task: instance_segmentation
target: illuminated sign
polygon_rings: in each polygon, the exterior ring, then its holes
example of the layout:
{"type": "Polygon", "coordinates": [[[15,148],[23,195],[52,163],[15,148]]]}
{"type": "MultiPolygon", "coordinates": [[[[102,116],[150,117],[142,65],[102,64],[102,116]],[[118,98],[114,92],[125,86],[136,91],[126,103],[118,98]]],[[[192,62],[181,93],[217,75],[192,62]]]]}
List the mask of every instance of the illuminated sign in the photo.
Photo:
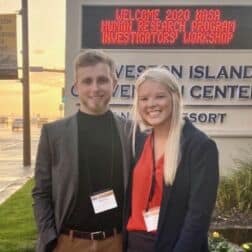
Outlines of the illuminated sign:
{"type": "Polygon", "coordinates": [[[252,6],[160,6],[162,7],[151,6],[82,6],[82,48],[134,49],[252,49],[252,6]]]}
{"type": "Polygon", "coordinates": [[[17,64],[17,52],[16,31],[16,15],[14,14],[3,14],[5,15],[0,15],[0,79],[17,79],[18,77],[17,64]]]}

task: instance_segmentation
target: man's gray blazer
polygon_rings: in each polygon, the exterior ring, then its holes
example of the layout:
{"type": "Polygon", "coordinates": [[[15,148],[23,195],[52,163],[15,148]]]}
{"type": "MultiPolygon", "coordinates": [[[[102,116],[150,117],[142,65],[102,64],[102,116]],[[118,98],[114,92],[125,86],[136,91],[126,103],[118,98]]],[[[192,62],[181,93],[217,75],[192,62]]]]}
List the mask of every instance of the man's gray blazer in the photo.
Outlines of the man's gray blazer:
{"type": "MultiPolygon", "coordinates": [[[[65,119],[44,125],[42,129],[37,155],[35,170],[35,186],[32,192],[34,203],[33,205],[35,217],[39,232],[39,237],[37,243],[37,252],[44,252],[47,244],[58,237],[63,223],[70,215],[75,204],[76,196],[78,189],[78,141],[77,114],[65,119]]],[[[121,141],[123,158],[123,165],[124,187],[126,189],[128,178],[131,154],[131,141],[130,137],[131,123],[115,115],[114,117],[121,141]]]]}

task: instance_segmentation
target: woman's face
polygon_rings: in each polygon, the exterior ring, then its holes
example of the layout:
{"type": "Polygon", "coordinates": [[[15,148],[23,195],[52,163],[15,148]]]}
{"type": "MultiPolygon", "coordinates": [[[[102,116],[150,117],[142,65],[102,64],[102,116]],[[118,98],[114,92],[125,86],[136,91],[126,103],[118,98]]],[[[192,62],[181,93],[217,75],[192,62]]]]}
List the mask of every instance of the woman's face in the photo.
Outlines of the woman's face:
{"type": "Polygon", "coordinates": [[[171,115],[172,111],[172,103],[171,96],[168,89],[165,85],[155,81],[150,80],[146,80],[139,86],[138,91],[138,107],[139,113],[143,121],[154,128],[166,126],[169,128],[171,115]]]}

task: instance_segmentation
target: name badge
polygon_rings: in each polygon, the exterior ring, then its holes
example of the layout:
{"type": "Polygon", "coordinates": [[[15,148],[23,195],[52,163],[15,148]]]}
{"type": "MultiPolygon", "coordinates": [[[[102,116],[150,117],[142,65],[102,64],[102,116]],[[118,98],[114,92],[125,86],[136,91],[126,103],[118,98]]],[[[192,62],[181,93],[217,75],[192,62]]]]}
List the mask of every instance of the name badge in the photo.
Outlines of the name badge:
{"type": "Polygon", "coordinates": [[[113,190],[107,190],[101,193],[97,193],[90,196],[92,204],[95,214],[96,214],[112,209],[117,207],[118,206],[116,200],[113,190]]]}
{"type": "Polygon", "coordinates": [[[160,207],[154,207],[156,208],[152,208],[147,211],[144,211],[143,214],[144,219],[147,231],[148,232],[155,231],[157,230],[158,222],[159,217],[160,207]]]}

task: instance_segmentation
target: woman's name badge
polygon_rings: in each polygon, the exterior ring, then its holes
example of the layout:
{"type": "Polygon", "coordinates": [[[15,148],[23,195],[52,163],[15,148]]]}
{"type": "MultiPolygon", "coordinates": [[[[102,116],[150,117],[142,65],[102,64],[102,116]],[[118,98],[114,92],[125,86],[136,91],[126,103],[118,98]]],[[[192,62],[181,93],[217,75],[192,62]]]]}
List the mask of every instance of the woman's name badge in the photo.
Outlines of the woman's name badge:
{"type": "Polygon", "coordinates": [[[113,190],[109,190],[94,194],[91,196],[90,196],[92,204],[95,214],[96,214],[112,209],[117,207],[118,206],[116,200],[113,190]]]}
{"type": "Polygon", "coordinates": [[[144,219],[147,231],[148,232],[155,231],[157,230],[158,222],[159,217],[160,207],[154,207],[156,208],[152,208],[147,211],[144,211],[143,214],[144,219]]]}

